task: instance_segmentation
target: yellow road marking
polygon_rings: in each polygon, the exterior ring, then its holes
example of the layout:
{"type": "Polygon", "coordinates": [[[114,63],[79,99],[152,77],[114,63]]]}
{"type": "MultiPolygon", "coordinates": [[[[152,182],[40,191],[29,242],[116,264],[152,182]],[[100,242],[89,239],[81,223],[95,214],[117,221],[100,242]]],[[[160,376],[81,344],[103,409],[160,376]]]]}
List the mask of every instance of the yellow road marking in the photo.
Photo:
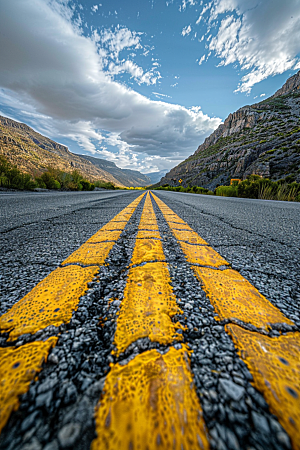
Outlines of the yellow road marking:
{"type": "MultiPolygon", "coordinates": [[[[190,371],[187,349],[184,345],[181,351],[171,347],[165,355],[161,355],[157,350],[151,350],[137,356],[125,366],[111,364],[111,371],[106,378],[103,397],[96,412],[96,431],[98,436],[92,443],[92,450],[146,449],[150,450],[158,448],[180,450],[184,448],[208,450],[209,446],[200,404],[193,383],[193,377],[190,371]]],[[[147,195],[141,219],[126,286],[117,325],[114,342],[117,348],[117,356],[121,353],[132,343],[143,337],[148,337],[151,341],[166,344],[182,339],[182,335],[176,332],[177,328],[182,328],[180,324],[174,324],[171,319],[174,315],[182,312],[177,305],[171,286],[167,263],[163,261],[157,262],[149,262],[158,259],[165,259],[150,195],[147,195]],[[142,264],[141,266],[131,267],[135,264],[142,264]],[[153,227],[149,234],[149,226],[153,227]],[[156,240],[152,238],[154,233],[156,240]]]]}
{"type": "Polygon", "coordinates": [[[156,239],[140,239],[136,241],[136,242],[132,257],[132,265],[135,265],[147,262],[158,260],[165,260],[164,254],[161,241],[156,239]]]}
{"type": "MultiPolygon", "coordinates": [[[[115,342],[118,355],[124,351],[130,344],[141,338],[148,337],[150,340],[164,344],[172,343],[175,340],[181,340],[182,336],[175,331],[181,326],[172,322],[171,318],[176,314],[181,314],[182,312],[178,306],[170,284],[170,278],[167,265],[164,261],[165,258],[161,241],[156,239],[137,239],[135,245],[131,261],[133,265],[145,263],[145,265],[136,267],[131,267],[129,271],[127,283],[124,292],[124,298],[122,302],[115,335],[115,342]],[[152,262],[156,260],[160,260],[160,262],[152,262]]],[[[148,193],[146,199],[139,226],[139,232],[148,227],[148,216],[153,223],[155,219],[155,230],[159,238],[160,237],[152,204],[148,193]]]]}
{"type": "Polygon", "coordinates": [[[267,337],[260,334],[247,331],[236,325],[227,325],[226,330],[232,338],[238,349],[240,356],[245,362],[252,374],[254,379],[254,384],[263,394],[270,408],[270,411],[277,416],[280,423],[290,436],[294,450],[300,450],[300,410],[299,406],[300,398],[300,333],[289,333],[280,337],[272,338],[267,337]]]}
{"type": "Polygon", "coordinates": [[[266,329],[270,329],[270,324],[281,323],[294,324],[288,319],[259,292],[254,286],[235,270],[229,269],[222,271],[201,267],[192,267],[195,273],[200,281],[203,288],[210,300],[219,316],[217,320],[236,318],[247,323],[251,323],[258,328],[266,329]]]}
{"type": "Polygon", "coordinates": [[[174,222],[174,224],[179,223],[184,224],[185,222],[177,215],[173,213],[168,214],[168,212],[165,213],[168,217],[169,222],[172,223],[174,222]]]}
{"type": "Polygon", "coordinates": [[[171,348],[165,355],[161,355],[157,350],[151,350],[137,356],[125,366],[117,364],[113,366],[106,379],[104,389],[105,393],[96,412],[96,431],[98,436],[92,443],[91,450],[145,449],[149,450],[158,449],[169,450],[195,449],[208,450],[209,446],[201,409],[193,384],[186,348],[180,350],[171,348]]]}
{"type": "Polygon", "coordinates": [[[159,231],[155,230],[138,230],[137,239],[143,239],[147,238],[151,239],[156,238],[160,239],[160,236],[159,231]]]}
{"type": "Polygon", "coordinates": [[[206,245],[208,245],[206,241],[200,237],[197,233],[193,231],[189,231],[172,229],[172,231],[174,235],[178,241],[185,241],[191,244],[206,245]]]}
{"type": "Polygon", "coordinates": [[[111,231],[118,230],[123,231],[127,223],[126,221],[120,221],[122,222],[116,221],[117,222],[110,221],[110,222],[102,227],[100,231],[111,231]]]}
{"type": "Polygon", "coordinates": [[[198,264],[206,266],[214,267],[229,266],[228,262],[223,258],[214,250],[211,247],[207,246],[190,244],[180,240],[180,245],[184,254],[186,255],[186,257],[191,264],[198,264]]]}
{"type": "MultiPolygon", "coordinates": [[[[208,297],[219,315],[219,320],[226,319],[238,319],[246,322],[263,329],[269,329],[271,323],[284,323],[290,325],[294,323],[287,318],[275,307],[253,286],[235,270],[229,269],[222,270],[210,269],[209,267],[229,266],[228,262],[221,257],[217,252],[207,245],[192,245],[185,242],[189,235],[185,232],[177,231],[176,233],[172,230],[182,249],[188,262],[191,264],[194,271],[208,297]],[[206,267],[195,266],[196,263],[206,267]]],[[[170,228],[168,212],[173,211],[152,193],[170,228]]],[[[195,231],[192,236],[195,242],[195,231]]],[[[203,239],[199,236],[200,242],[203,239]]]]}
{"type": "MultiPolygon", "coordinates": [[[[83,268],[77,265],[72,265],[58,268],[51,273],[28,293],[25,297],[15,304],[7,313],[0,317],[0,328],[1,332],[10,332],[9,341],[13,340],[26,333],[34,333],[51,325],[59,326],[63,323],[68,323],[71,319],[73,311],[77,310],[80,297],[84,294],[87,289],[87,284],[92,281],[99,270],[99,266],[103,264],[115,242],[113,239],[116,235],[113,226],[116,224],[121,233],[125,226],[128,222],[118,222],[108,223],[91,238],[88,243],[84,244],[64,261],[62,265],[71,264],[91,265],[88,267],[83,268]],[[111,242],[98,242],[99,236],[109,237],[108,230],[112,229],[111,242]]],[[[120,214],[125,214],[129,219],[145,194],[143,194],[134,201],[123,210],[120,214]]]]}
{"type": "Polygon", "coordinates": [[[110,242],[101,242],[97,244],[93,244],[87,243],[83,244],[80,248],[72,253],[62,264],[63,266],[67,264],[75,264],[73,263],[80,264],[85,266],[92,265],[103,265],[105,260],[115,243],[114,240],[110,242]]]}
{"type": "Polygon", "coordinates": [[[155,263],[149,263],[144,266],[130,269],[119,316],[117,320],[117,326],[114,342],[117,348],[117,355],[121,353],[132,343],[136,341],[140,338],[148,337],[151,341],[163,344],[171,343],[175,340],[182,340],[182,336],[175,331],[182,326],[172,322],[171,318],[175,315],[182,313],[177,304],[171,288],[167,264],[163,262],[157,262],[155,263]]]}
{"type": "Polygon", "coordinates": [[[192,231],[191,227],[185,223],[183,222],[179,223],[171,222],[170,220],[169,225],[172,230],[174,229],[179,230],[192,231]]]}
{"type": "Polygon", "coordinates": [[[113,240],[111,241],[115,241],[118,240],[123,230],[111,230],[109,231],[101,229],[100,231],[99,231],[89,239],[88,240],[86,243],[98,243],[113,240]]]}
{"type": "MultiPolygon", "coordinates": [[[[291,438],[295,450],[300,450],[300,410],[299,406],[300,390],[299,386],[300,374],[300,333],[292,333],[276,338],[270,338],[259,333],[247,331],[236,325],[226,325],[225,330],[232,338],[241,357],[246,363],[254,378],[254,385],[264,396],[269,405],[271,410],[276,416],[291,438]]],[[[222,271],[208,267],[193,266],[194,259],[190,255],[189,247],[182,245],[187,238],[187,234],[177,231],[176,236],[188,261],[192,264],[192,268],[219,316],[218,320],[223,319],[237,319],[254,325],[259,328],[270,329],[270,325],[276,323],[294,324],[287,318],[275,307],[252,285],[236,271],[228,268],[222,271]]],[[[171,211],[162,201],[152,194],[161,210],[168,224],[168,218],[171,211]]],[[[208,265],[207,260],[203,260],[202,265],[208,265]]]]}
{"type": "Polygon", "coordinates": [[[117,214],[112,220],[112,222],[123,222],[123,221],[127,222],[133,214],[134,210],[130,211],[132,212],[121,213],[117,214]]]}
{"type": "Polygon", "coordinates": [[[72,312],[77,309],[79,298],[84,294],[87,289],[87,283],[91,281],[98,272],[99,268],[95,266],[84,268],[77,266],[66,266],[68,267],[58,268],[51,273],[28,293],[25,297],[15,304],[7,313],[0,317],[0,328],[2,332],[6,331],[10,331],[9,341],[13,341],[20,336],[26,333],[34,333],[51,325],[58,326],[71,320],[72,312]]]}
{"type": "Polygon", "coordinates": [[[36,373],[41,371],[43,361],[47,359],[50,349],[56,345],[57,337],[50,337],[46,342],[40,341],[26,344],[19,348],[12,347],[4,348],[0,348],[0,358],[1,362],[0,369],[0,384],[1,388],[0,393],[0,433],[7,422],[12,412],[17,410],[19,406],[19,396],[26,393],[29,389],[30,383],[35,377],[36,373]]]}

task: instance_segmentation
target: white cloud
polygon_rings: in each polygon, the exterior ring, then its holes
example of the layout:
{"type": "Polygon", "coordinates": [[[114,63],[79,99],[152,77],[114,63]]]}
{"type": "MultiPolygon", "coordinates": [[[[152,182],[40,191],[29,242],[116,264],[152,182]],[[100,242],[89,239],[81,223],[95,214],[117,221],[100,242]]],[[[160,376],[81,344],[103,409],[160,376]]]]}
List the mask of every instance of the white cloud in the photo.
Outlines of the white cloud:
{"type": "Polygon", "coordinates": [[[156,96],[158,98],[173,98],[170,96],[165,94],[154,92],[151,93],[156,96]]]}
{"type": "Polygon", "coordinates": [[[209,43],[209,50],[220,59],[220,65],[238,64],[244,72],[239,85],[237,91],[249,93],[254,85],[267,78],[291,69],[296,70],[300,68],[299,54],[300,50],[300,0],[290,0],[286,2],[279,0],[253,0],[249,6],[249,0],[215,0],[209,7],[205,6],[197,21],[198,24],[205,16],[207,24],[207,37],[211,29],[217,29],[216,33],[209,43]]]}
{"type": "MultiPolygon", "coordinates": [[[[181,12],[186,10],[188,3],[190,6],[194,6],[196,5],[196,1],[194,0],[182,0],[182,4],[179,7],[179,11],[181,12]]],[[[167,5],[168,7],[168,4],[167,5]]]]}
{"type": "Polygon", "coordinates": [[[196,22],[197,26],[200,23],[203,18],[205,13],[210,9],[213,3],[211,2],[209,3],[203,7],[203,8],[196,22]]]}
{"type": "MultiPolygon", "coordinates": [[[[145,156],[151,158],[153,166],[163,168],[162,161],[170,167],[193,152],[202,140],[220,124],[221,120],[217,118],[211,118],[199,111],[160,101],[152,101],[121,84],[113,81],[111,74],[106,71],[107,59],[107,48],[117,57],[124,47],[134,47],[140,44],[140,35],[117,29],[117,37],[105,34],[108,47],[103,48],[99,34],[90,38],[84,36],[82,30],[71,21],[73,12],[65,4],[40,0],[12,0],[1,3],[0,25],[2,44],[0,48],[1,71],[0,76],[0,86],[3,90],[2,100],[11,106],[16,104],[16,111],[24,110],[36,114],[41,114],[52,119],[34,118],[35,128],[42,131],[47,129],[50,136],[64,136],[75,140],[85,151],[94,152],[105,145],[116,145],[117,153],[126,159],[129,165],[135,164],[135,168],[144,167],[145,156]]],[[[139,68],[125,61],[126,69],[139,78],[148,74],[139,72],[139,68]]]]}
{"type": "Polygon", "coordinates": [[[136,64],[129,60],[124,60],[116,64],[111,62],[108,67],[109,74],[115,75],[126,72],[130,74],[135,80],[139,85],[144,83],[148,85],[152,85],[156,84],[157,80],[161,78],[160,73],[156,70],[151,70],[147,72],[144,72],[143,69],[136,64]]]}
{"type": "Polygon", "coordinates": [[[265,95],[267,94],[263,93],[259,95],[261,96],[259,97],[262,97],[267,96],[265,95]]]}
{"type": "Polygon", "coordinates": [[[204,54],[200,59],[198,63],[200,65],[205,61],[206,57],[204,54]]]}
{"type": "Polygon", "coordinates": [[[140,41],[140,34],[132,31],[125,27],[118,27],[113,30],[109,29],[104,30],[101,34],[100,40],[101,44],[105,46],[109,51],[111,57],[115,59],[119,58],[119,54],[122,50],[127,49],[133,47],[137,49],[142,47],[140,41]]]}
{"type": "MultiPolygon", "coordinates": [[[[92,34],[92,40],[97,44],[98,52],[102,59],[103,68],[112,78],[123,73],[128,73],[139,85],[141,84],[154,85],[161,77],[160,73],[157,69],[158,63],[153,61],[152,69],[145,72],[142,67],[139,66],[131,60],[119,59],[121,51],[133,49],[142,51],[143,56],[148,56],[151,50],[146,50],[141,44],[141,35],[144,33],[137,33],[128,29],[129,28],[117,26],[115,29],[104,29],[99,33],[97,29],[93,29],[92,34]]],[[[136,53],[131,52],[130,57],[134,58],[136,53]]]]}
{"type": "Polygon", "coordinates": [[[183,35],[181,36],[185,36],[190,34],[191,30],[192,30],[190,25],[189,25],[184,28],[183,29],[181,34],[183,35]]]}
{"type": "Polygon", "coordinates": [[[95,6],[94,4],[91,8],[91,9],[93,12],[97,12],[98,10],[98,5],[96,4],[95,6]]]}

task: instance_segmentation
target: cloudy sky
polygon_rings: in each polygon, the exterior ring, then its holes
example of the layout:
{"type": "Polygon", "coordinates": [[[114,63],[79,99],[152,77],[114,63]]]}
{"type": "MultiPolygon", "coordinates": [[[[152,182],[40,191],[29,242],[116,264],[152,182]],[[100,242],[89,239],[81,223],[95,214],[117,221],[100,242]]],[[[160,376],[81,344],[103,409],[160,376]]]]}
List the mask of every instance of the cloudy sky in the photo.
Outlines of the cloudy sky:
{"type": "Polygon", "coordinates": [[[144,173],[171,168],[194,152],[203,141],[229,114],[245,104],[251,104],[271,95],[292,75],[300,68],[300,0],[101,0],[100,4],[92,0],[1,0],[0,8],[0,114],[26,123],[47,136],[66,145],[75,153],[88,154],[113,161],[120,167],[137,169],[144,173]]]}

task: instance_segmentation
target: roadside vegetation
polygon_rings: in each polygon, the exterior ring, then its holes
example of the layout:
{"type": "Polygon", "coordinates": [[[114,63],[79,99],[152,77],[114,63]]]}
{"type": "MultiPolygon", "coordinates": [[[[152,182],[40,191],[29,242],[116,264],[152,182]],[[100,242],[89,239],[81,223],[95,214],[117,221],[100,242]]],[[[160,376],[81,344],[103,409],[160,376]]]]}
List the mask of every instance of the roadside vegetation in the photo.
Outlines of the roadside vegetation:
{"type": "Polygon", "coordinates": [[[92,183],[84,178],[77,169],[69,173],[50,167],[41,175],[36,177],[33,177],[29,174],[21,172],[17,167],[12,165],[3,155],[0,155],[0,187],[4,188],[22,190],[33,190],[37,188],[56,190],[87,191],[91,191],[96,188],[109,189],[119,189],[110,182],[105,182],[100,180],[92,183]]]}
{"type": "MultiPolygon", "coordinates": [[[[157,187],[153,188],[155,190],[164,190],[178,192],[192,193],[199,194],[210,195],[214,195],[214,192],[202,187],[196,186],[187,186],[189,187],[177,186],[175,187],[167,185],[157,187]]],[[[150,185],[148,189],[152,189],[150,185]]]]}
{"type": "Polygon", "coordinates": [[[255,175],[250,175],[246,180],[239,182],[234,180],[232,185],[228,186],[218,186],[214,192],[204,188],[196,186],[190,186],[186,187],[180,186],[174,187],[167,185],[153,188],[159,190],[164,190],[199,194],[214,195],[228,197],[234,197],[258,199],[270,200],[293,201],[300,202],[300,183],[294,182],[292,175],[280,180],[275,181],[255,175]]]}

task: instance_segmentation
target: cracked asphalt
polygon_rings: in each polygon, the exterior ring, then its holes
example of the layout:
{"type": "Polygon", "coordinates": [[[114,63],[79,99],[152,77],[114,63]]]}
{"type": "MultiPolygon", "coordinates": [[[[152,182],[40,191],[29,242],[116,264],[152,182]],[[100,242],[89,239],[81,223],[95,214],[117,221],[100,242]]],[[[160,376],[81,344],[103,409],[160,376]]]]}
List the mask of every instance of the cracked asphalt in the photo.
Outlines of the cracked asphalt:
{"type": "MultiPolygon", "coordinates": [[[[216,320],[216,313],[209,297],[200,286],[191,266],[156,202],[152,198],[161,243],[170,278],[169,282],[180,309],[170,319],[181,326],[177,331],[180,337],[169,343],[143,336],[137,339],[118,355],[114,339],[130,272],[130,267],[145,201],[144,197],[134,211],[95,278],[89,284],[69,322],[56,326],[48,326],[32,334],[23,334],[11,342],[7,331],[0,336],[0,350],[22,349],[29,344],[55,338],[57,342],[26,392],[19,395],[20,405],[11,412],[0,436],[0,450],[56,450],[72,448],[81,450],[105,448],[147,448],[147,442],[138,447],[127,428],[126,435],[116,423],[121,436],[113,435],[114,415],[107,416],[103,427],[95,415],[95,408],[101,398],[99,412],[106,401],[105,392],[109,390],[109,378],[117,367],[120,372],[153,352],[160,357],[160,368],[172,351],[185,352],[193,379],[193,386],[204,423],[202,438],[197,444],[180,443],[180,438],[171,446],[168,435],[158,434],[149,448],[209,448],[219,450],[261,450],[267,446],[271,449],[299,449],[299,444],[293,438],[293,418],[288,426],[270,405],[269,400],[257,384],[255,376],[241,357],[234,340],[226,327],[242,325],[238,322],[216,320]],[[106,440],[106,431],[110,438],[106,440]]],[[[296,335],[300,327],[300,291],[299,287],[300,259],[300,205],[294,203],[222,198],[162,191],[154,191],[155,195],[160,199],[204,239],[238,272],[248,281],[294,324],[293,328],[275,326],[261,336],[272,340],[296,335]]],[[[1,296],[0,315],[4,314],[61,264],[66,258],[133,201],[141,195],[140,191],[101,191],[88,193],[13,193],[0,195],[1,217],[1,296]]],[[[141,376],[136,371],[132,385],[138,384],[141,376]]],[[[291,399],[299,394],[289,386],[291,399]]],[[[120,386],[131,382],[120,376],[120,386]]],[[[170,418],[164,416],[166,430],[170,418]]],[[[153,262],[141,263],[141,268],[153,262]]],[[[289,363],[289,349],[285,357],[289,363]]],[[[121,402],[116,393],[117,406],[121,402]]],[[[290,410],[285,410],[284,415],[289,416],[290,410]]],[[[144,380],[143,389],[148,390],[144,380]]],[[[111,410],[117,407],[112,403],[111,410]]]]}

